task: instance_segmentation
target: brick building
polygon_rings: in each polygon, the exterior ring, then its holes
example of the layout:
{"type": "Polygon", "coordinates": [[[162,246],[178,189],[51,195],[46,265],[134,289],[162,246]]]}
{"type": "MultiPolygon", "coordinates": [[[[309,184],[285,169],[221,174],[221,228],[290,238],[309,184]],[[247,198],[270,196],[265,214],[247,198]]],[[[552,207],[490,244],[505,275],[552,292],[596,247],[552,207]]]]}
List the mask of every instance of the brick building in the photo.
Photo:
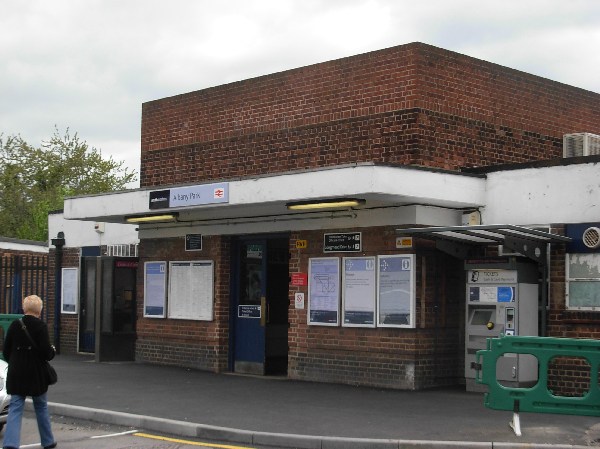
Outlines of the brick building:
{"type": "MultiPolygon", "coordinates": [[[[568,246],[549,234],[564,235],[569,224],[586,223],[585,229],[596,227],[600,214],[593,204],[600,187],[589,180],[599,175],[597,156],[563,158],[563,135],[578,133],[600,134],[600,98],[598,94],[424,44],[413,43],[152,101],[142,105],[141,189],[107,195],[67,199],[64,216],[69,219],[122,223],[132,219],[138,223],[140,269],[137,275],[136,360],[210,370],[266,374],[286,374],[289,378],[410,389],[464,383],[465,374],[465,261],[441,249],[434,238],[399,238],[398,229],[461,225],[466,218],[484,223],[544,227],[544,235],[524,234],[535,243],[551,243],[550,283],[541,282],[540,290],[548,293],[540,304],[540,334],[597,338],[600,315],[592,297],[575,307],[566,306],[568,246]],[[557,208],[557,199],[545,191],[572,192],[571,199],[557,208]]],[[[478,249],[477,257],[499,256],[497,242],[478,249]]]]}

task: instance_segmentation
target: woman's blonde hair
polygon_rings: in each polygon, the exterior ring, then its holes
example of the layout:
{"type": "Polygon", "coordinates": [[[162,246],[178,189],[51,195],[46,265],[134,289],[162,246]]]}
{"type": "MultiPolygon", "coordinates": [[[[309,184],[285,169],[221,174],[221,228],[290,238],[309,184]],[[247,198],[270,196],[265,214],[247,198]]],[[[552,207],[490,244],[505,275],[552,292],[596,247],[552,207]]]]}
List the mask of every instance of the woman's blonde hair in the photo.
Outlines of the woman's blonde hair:
{"type": "Polygon", "coordinates": [[[22,304],[25,315],[29,313],[39,316],[41,312],[43,305],[43,301],[39,296],[35,295],[31,295],[24,298],[22,304]]]}

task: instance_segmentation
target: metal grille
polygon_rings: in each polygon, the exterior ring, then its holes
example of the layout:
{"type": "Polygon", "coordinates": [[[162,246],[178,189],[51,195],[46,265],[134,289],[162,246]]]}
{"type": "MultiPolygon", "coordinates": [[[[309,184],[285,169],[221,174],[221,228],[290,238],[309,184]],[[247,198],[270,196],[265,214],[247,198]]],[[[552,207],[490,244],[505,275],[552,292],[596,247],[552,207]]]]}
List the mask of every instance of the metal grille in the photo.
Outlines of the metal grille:
{"type": "MultiPolygon", "coordinates": [[[[48,255],[4,255],[0,260],[0,313],[22,313],[22,309],[21,302],[24,297],[33,294],[40,296],[45,302],[47,301],[48,255]]],[[[43,307],[43,312],[46,319],[49,311],[47,307],[43,307]]]]}
{"type": "Polygon", "coordinates": [[[115,245],[108,245],[106,251],[106,256],[127,257],[138,257],[138,244],[117,244],[115,245]]]}
{"type": "Polygon", "coordinates": [[[596,155],[600,155],[600,136],[589,133],[576,133],[572,134],[565,134],[563,137],[563,157],[569,157],[585,156],[596,155]]]}
{"type": "Polygon", "coordinates": [[[582,236],[582,240],[585,246],[589,248],[594,249],[600,247],[600,228],[594,227],[590,227],[584,231],[582,236]]]}

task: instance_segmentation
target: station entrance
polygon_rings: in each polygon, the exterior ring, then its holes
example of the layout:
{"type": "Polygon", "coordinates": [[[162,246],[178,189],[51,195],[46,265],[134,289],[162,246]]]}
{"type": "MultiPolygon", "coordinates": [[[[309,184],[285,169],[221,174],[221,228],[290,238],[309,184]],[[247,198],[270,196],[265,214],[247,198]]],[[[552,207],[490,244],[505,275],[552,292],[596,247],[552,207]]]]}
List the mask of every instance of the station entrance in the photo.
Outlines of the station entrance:
{"type": "Polygon", "coordinates": [[[234,239],[232,247],[233,260],[232,267],[232,303],[230,319],[230,354],[229,367],[231,371],[238,373],[262,375],[285,375],[287,371],[288,344],[289,272],[289,240],[287,236],[276,235],[264,237],[241,237],[234,239]]]}
{"type": "Polygon", "coordinates": [[[83,257],[81,261],[82,270],[81,283],[79,331],[79,352],[95,353],[96,361],[135,361],[136,319],[136,282],[138,262],[138,258],[103,257],[83,257]]]}

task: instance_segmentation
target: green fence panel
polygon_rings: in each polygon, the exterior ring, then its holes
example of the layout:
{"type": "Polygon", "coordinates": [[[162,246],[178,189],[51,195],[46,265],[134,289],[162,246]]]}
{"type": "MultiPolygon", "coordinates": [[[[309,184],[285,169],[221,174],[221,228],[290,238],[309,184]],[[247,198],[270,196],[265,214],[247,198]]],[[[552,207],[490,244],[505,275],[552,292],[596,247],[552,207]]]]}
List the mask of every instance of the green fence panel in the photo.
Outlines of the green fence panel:
{"type": "MultiPolygon", "coordinates": [[[[23,315],[19,314],[0,314],[0,326],[3,330],[2,335],[2,345],[4,342],[4,337],[6,334],[12,322],[19,319],[23,317],[23,315]]],[[[2,353],[0,351],[0,359],[3,359],[2,353]]]]}
{"type": "Polygon", "coordinates": [[[502,336],[487,339],[487,349],[478,351],[476,355],[476,363],[479,368],[476,372],[476,381],[489,387],[484,400],[487,408],[500,410],[594,416],[600,416],[600,385],[599,381],[600,361],[600,341],[588,339],[576,339],[523,336],[502,336]],[[548,366],[555,357],[574,357],[585,359],[590,367],[590,387],[586,394],[576,397],[554,395],[548,388],[548,366]],[[538,381],[534,386],[527,388],[518,388],[501,385],[496,378],[496,369],[497,359],[507,353],[516,354],[531,354],[538,359],[538,381]]]}

